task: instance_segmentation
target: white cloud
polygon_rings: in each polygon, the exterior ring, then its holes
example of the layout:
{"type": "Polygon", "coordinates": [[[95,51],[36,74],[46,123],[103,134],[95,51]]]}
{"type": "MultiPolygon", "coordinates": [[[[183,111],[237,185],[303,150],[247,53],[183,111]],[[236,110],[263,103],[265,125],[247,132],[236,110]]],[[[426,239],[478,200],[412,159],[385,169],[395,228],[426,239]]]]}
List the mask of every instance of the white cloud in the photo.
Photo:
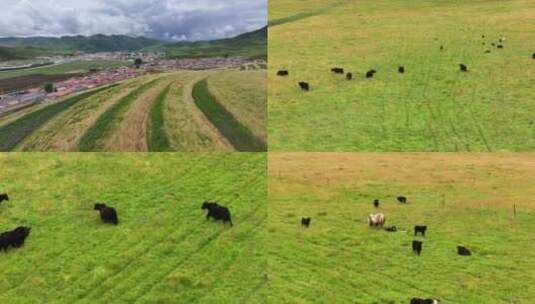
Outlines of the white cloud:
{"type": "Polygon", "coordinates": [[[90,35],[97,34],[121,34],[133,36],[146,36],[164,39],[185,40],[204,40],[228,37],[259,28],[267,24],[267,0],[110,0],[93,0],[89,1],[67,0],[2,0],[0,15],[0,37],[17,36],[27,37],[32,36],[90,35]]]}

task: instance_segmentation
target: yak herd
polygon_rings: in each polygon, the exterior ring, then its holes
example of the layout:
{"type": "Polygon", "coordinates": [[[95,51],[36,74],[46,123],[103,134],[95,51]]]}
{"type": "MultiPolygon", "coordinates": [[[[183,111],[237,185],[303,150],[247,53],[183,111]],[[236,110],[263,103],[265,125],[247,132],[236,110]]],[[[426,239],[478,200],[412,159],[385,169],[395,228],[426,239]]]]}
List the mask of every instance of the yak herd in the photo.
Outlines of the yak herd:
{"type": "MultiPolygon", "coordinates": [[[[343,68],[339,67],[331,67],[331,72],[335,74],[345,74],[347,80],[353,80],[353,72],[345,72],[343,68]]],[[[495,47],[498,49],[504,49],[505,37],[500,37],[497,42],[491,42],[491,46],[495,47]]],[[[304,91],[310,91],[311,87],[309,83],[304,81],[299,81],[298,84],[299,88],[304,91]]],[[[364,75],[365,78],[373,78],[377,71],[374,69],[369,69],[364,75]]],[[[289,76],[289,71],[285,69],[277,71],[277,76],[283,76],[281,77],[289,76]]],[[[467,65],[463,63],[459,63],[459,70],[462,72],[468,72],[469,70],[467,65]]],[[[399,74],[405,74],[405,66],[399,66],[397,70],[399,74]]],[[[443,52],[445,48],[442,44],[439,49],[443,52]]],[[[491,53],[490,48],[484,51],[487,54],[491,53]]],[[[485,45],[488,43],[484,40],[481,45],[485,45]]],[[[535,59],[535,53],[532,54],[532,59],[535,59]]],[[[485,35],[482,35],[482,39],[485,39],[485,35]]]]}
{"type": "MultiPolygon", "coordinates": [[[[0,250],[7,251],[9,247],[15,248],[19,248],[23,246],[26,239],[30,235],[31,227],[20,226],[12,230],[0,233],[0,250]]],[[[216,202],[211,202],[205,201],[200,208],[208,211],[206,217],[207,220],[211,218],[217,221],[222,221],[224,224],[228,222],[232,227],[231,215],[230,211],[227,207],[220,205],[216,202]]],[[[101,222],[108,223],[115,225],[119,224],[118,214],[115,208],[108,206],[104,203],[95,203],[93,210],[99,210],[101,222]]],[[[9,197],[7,193],[0,193],[0,204],[4,201],[9,201],[9,197]]]]}
{"type": "MultiPolygon", "coordinates": [[[[368,215],[367,222],[369,227],[383,229],[388,232],[397,232],[398,230],[396,226],[390,226],[388,227],[384,226],[386,219],[385,215],[382,213],[373,213],[368,215]]],[[[412,240],[412,252],[417,255],[421,255],[423,247],[423,240],[412,240]]],[[[420,236],[425,238],[428,227],[425,225],[414,225],[414,237],[420,236]]],[[[413,304],[437,304],[440,302],[435,299],[427,299],[413,298],[410,303],[413,304]]],[[[457,254],[463,256],[468,256],[472,255],[471,251],[467,248],[463,246],[457,246],[457,254]]],[[[306,228],[310,227],[311,217],[303,217],[301,220],[301,225],[306,228]]],[[[403,196],[399,196],[395,199],[401,204],[407,204],[408,202],[407,197],[403,196]]],[[[380,199],[374,199],[372,203],[374,208],[379,208],[380,204],[380,199]]]]}

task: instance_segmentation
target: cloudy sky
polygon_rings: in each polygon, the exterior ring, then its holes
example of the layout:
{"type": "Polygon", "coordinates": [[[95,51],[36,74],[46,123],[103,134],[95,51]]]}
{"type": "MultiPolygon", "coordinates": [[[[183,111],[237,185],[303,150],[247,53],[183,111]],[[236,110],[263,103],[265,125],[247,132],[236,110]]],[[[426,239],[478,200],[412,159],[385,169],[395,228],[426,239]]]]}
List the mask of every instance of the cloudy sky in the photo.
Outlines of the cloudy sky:
{"type": "Polygon", "coordinates": [[[206,40],[229,37],[265,26],[267,22],[267,0],[82,0],[1,0],[0,19],[0,37],[58,36],[69,35],[120,34],[135,36],[143,36],[171,40],[206,40]]]}

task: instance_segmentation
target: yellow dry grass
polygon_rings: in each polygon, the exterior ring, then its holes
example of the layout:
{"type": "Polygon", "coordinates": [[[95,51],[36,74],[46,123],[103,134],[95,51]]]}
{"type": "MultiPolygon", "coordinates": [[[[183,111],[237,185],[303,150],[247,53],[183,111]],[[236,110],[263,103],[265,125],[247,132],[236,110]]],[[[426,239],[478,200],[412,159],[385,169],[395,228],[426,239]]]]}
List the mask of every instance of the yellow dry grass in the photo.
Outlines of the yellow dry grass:
{"type": "MultiPolygon", "coordinates": [[[[494,153],[458,153],[454,154],[442,153],[383,153],[379,154],[367,153],[271,153],[269,156],[270,196],[275,198],[288,195],[296,197],[313,193],[323,198],[335,197],[343,188],[364,188],[372,184],[380,184],[393,189],[406,189],[402,193],[413,192],[412,200],[418,201],[418,193],[432,193],[439,201],[445,194],[449,204],[457,204],[461,206],[488,206],[510,208],[515,204],[520,207],[535,210],[533,200],[535,189],[532,185],[535,175],[535,154],[531,153],[506,154],[494,153]]],[[[390,197],[399,195],[392,190],[390,197]]]]}

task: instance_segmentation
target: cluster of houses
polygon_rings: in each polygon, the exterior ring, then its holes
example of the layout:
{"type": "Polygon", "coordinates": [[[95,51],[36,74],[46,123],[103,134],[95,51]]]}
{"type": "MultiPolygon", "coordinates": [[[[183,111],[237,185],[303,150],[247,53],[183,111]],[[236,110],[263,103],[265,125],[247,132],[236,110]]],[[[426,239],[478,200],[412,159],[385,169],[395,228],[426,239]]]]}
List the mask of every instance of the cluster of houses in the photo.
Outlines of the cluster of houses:
{"type": "Polygon", "coordinates": [[[188,70],[203,70],[221,68],[238,68],[246,64],[261,64],[266,62],[259,59],[252,59],[247,57],[238,56],[234,57],[219,57],[203,58],[189,59],[167,60],[157,60],[146,65],[148,69],[152,68],[156,69],[171,70],[179,69],[188,70]]]}
{"type": "Polygon", "coordinates": [[[126,67],[120,67],[118,68],[108,69],[89,74],[85,76],[72,78],[54,83],[54,91],[50,93],[45,92],[44,88],[34,88],[22,91],[9,93],[10,94],[0,95],[0,114],[15,109],[27,106],[37,102],[48,100],[52,100],[74,93],[79,92],[131,78],[136,77],[145,72],[126,67]]]}

